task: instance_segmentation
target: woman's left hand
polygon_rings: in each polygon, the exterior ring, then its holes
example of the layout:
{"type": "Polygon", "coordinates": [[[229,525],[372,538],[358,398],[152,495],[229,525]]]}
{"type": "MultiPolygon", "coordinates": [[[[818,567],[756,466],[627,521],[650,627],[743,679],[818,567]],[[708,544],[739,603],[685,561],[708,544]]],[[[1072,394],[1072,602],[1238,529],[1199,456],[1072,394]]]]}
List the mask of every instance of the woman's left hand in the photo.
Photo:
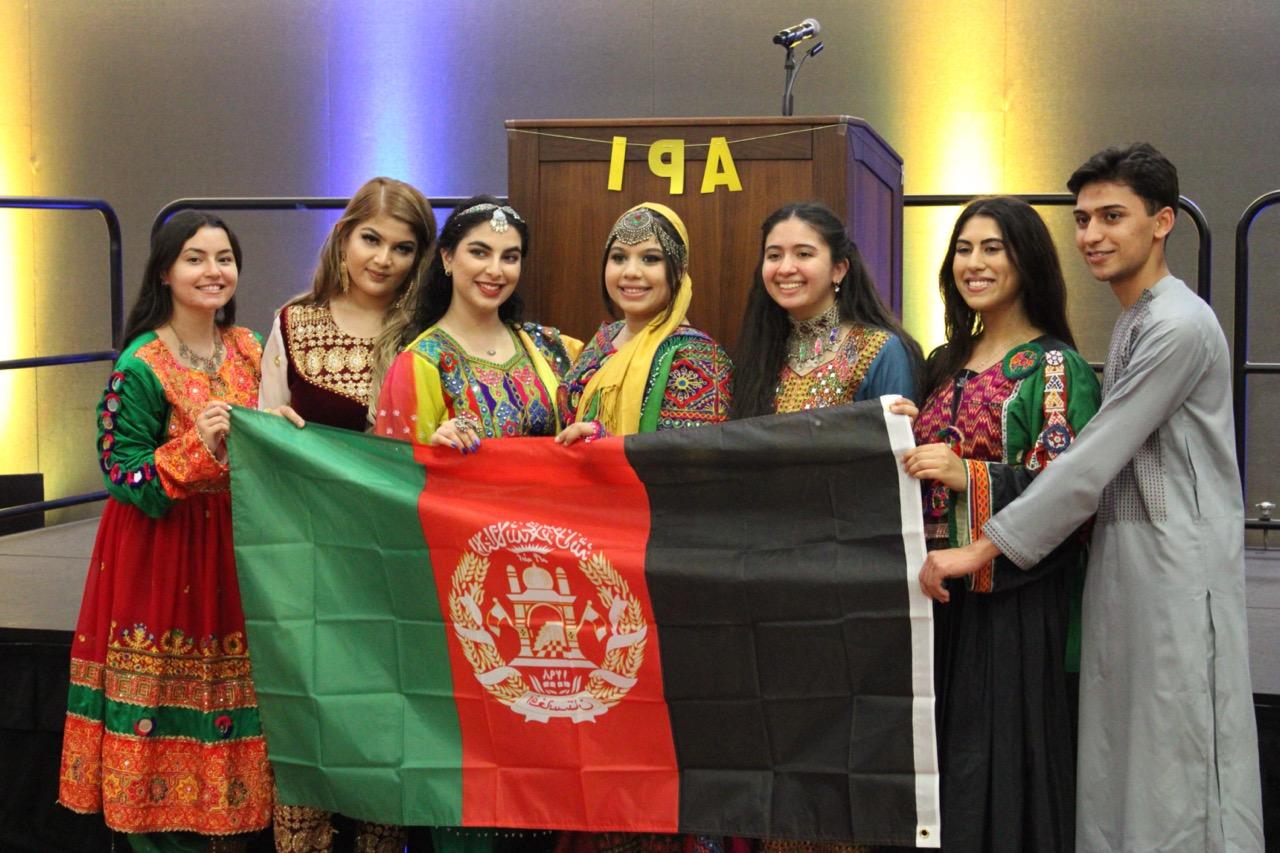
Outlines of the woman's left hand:
{"type": "Polygon", "coordinates": [[[280,406],[264,410],[270,414],[283,417],[293,423],[296,427],[301,428],[305,426],[305,420],[290,406],[286,404],[280,406]]]}
{"type": "Polygon", "coordinates": [[[946,444],[932,443],[923,445],[907,450],[903,457],[904,469],[909,476],[919,480],[935,480],[954,491],[964,491],[968,485],[966,465],[946,444]]]}
{"type": "Polygon", "coordinates": [[[481,441],[480,431],[476,425],[471,419],[463,417],[455,417],[440,424],[428,441],[429,446],[444,445],[459,450],[463,455],[478,452],[481,441]]]}
{"type": "Polygon", "coordinates": [[[226,439],[231,427],[231,405],[224,401],[215,399],[208,402],[206,406],[195,418],[195,425],[198,436],[212,457],[221,464],[225,464],[227,456],[226,439]]]}

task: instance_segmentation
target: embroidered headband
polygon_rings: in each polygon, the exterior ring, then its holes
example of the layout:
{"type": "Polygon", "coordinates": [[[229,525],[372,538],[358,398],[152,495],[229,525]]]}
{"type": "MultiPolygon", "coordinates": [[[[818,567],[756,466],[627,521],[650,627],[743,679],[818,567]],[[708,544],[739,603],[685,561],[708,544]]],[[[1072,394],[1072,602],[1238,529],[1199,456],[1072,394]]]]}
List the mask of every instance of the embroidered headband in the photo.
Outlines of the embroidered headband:
{"type": "Polygon", "coordinates": [[[500,206],[492,203],[480,203],[460,212],[459,217],[465,216],[475,212],[494,211],[488,223],[495,233],[505,233],[509,227],[508,217],[517,221],[523,221],[522,217],[509,205],[500,206]]]}
{"type": "Polygon", "coordinates": [[[652,211],[645,207],[638,207],[623,214],[615,224],[606,242],[606,250],[615,240],[629,246],[633,246],[651,238],[656,238],[666,253],[675,259],[677,266],[683,269],[686,265],[687,249],[678,239],[672,237],[658,223],[652,211]]]}

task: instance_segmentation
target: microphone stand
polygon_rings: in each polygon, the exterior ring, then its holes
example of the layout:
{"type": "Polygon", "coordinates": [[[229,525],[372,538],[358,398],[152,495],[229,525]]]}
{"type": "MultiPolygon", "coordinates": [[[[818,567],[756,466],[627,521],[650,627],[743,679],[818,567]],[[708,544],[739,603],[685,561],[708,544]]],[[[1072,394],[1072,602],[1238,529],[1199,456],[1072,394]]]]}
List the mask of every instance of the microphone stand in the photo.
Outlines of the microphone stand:
{"type": "Polygon", "coordinates": [[[826,45],[822,42],[816,42],[797,63],[795,56],[795,45],[784,45],[786,52],[784,63],[785,76],[782,109],[782,116],[792,116],[794,107],[793,87],[800,67],[807,58],[817,55],[826,45]]]}
{"type": "Polygon", "coordinates": [[[793,116],[794,100],[792,90],[799,66],[794,57],[794,46],[788,44],[785,48],[786,52],[784,63],[785,76],[782,109],[782,116],[793,116]]]}

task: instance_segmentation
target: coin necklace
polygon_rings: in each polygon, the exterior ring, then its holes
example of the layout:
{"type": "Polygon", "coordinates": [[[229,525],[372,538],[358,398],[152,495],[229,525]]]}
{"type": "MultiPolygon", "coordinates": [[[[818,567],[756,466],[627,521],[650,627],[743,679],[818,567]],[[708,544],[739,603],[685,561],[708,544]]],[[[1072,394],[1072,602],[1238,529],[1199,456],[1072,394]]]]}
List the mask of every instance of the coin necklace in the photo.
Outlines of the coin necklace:
{"type": "Polygon", "coordinates": [[[213,350],[210,356],[204,357],[195,353],[181,338],[171,324],[170,329],[178,343],[180,357],[186,360],[192,368],[205,374],[211,379],[217,376],[225,355],[225,348],[220,334],[215,337],[213,350]]]}

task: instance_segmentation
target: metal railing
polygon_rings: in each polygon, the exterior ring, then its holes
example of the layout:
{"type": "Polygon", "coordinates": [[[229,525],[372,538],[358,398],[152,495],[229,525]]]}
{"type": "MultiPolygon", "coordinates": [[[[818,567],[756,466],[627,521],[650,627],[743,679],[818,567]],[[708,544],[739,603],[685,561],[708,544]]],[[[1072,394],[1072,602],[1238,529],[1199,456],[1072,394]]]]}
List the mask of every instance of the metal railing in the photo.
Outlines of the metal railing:
{"type": "MultiPolygon", "coordinates": [[[[1280,189],[1260,196],[1247,206],[1237,224],[1235,250],[1234,340],[1233,369],[1233,402],[1236,437],[1236,449],[1242,489],[1246,483],[1248,416],[1247,378],[1251,374],[1280,374],[1280,363],[1250,361],[1248,357],[1249,337],[1249,234],[1254,221],[1262,211],[1280,203],[1280,189]]],[[[1269,530],[1280,528],[1280,521],[1267,518],[1250,518],[1246,512],[1246,528],[1269,530]]]]}
{"type": "MultiPolygon", "coordinates": [[[[331,197],[223,197],[219,198],[184,198],[171,201],[159,211],[153,221],[151,231],[153,236],[163,223],[176,213],[183,210],[236,211],[301,211],[340,210],[346,208],[349,198],[331,197]]],[[[440,197],[427,199],[432,208],[455,207],[468,197],[440,197]]],[[[494,196],[505,203],[506,197],[494,196]]]]}
{"type": "MultiPolygon", "coordinates": [[[[123,274],[121,228],[115,211],[107,202],[97,199],[42,197],[0,197],[0,209],[81,210],[96,210],[101,214],[107,229],[109,245],[108,270],[110,296],[111,341],[116,343],[123,328],[124,314],[123,274]]],[[[0,370],[32,368],[103,361],[113,362],[119,353],[115,349],[0,361],[0,370]]],[[[0,509],[0,520],[43,511],[103,500],[108,494],[104,491],[95,491],[54,499],[13,506],[0,509]]]]}

